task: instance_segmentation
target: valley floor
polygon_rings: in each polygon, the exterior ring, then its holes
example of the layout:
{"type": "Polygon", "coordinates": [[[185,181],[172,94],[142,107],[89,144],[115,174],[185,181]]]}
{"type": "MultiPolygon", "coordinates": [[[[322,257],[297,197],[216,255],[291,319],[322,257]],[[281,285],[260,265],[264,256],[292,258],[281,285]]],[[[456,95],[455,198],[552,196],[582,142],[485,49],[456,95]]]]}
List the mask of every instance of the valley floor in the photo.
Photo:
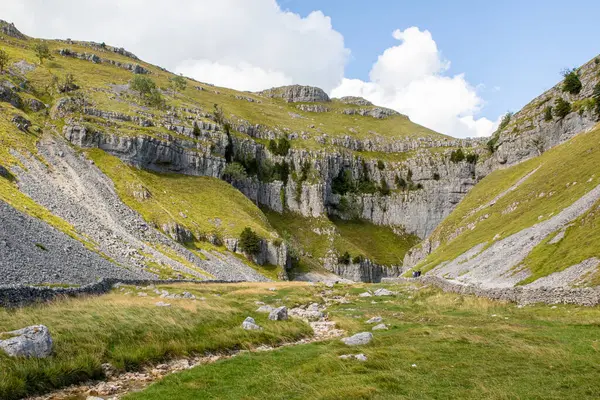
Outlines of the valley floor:
{"type": "MultiPolygon", "coordinates": [[[[0,354],[0,398],[12,400],[87,381],[104,379],[102,364],[109,363],[118,371],[136,371],[171,360],[244,349],[250,351],[168,376],[143,391],[126,395],[124,399],[399,399],[499,399],[522,398],[532,399],[599,398],[600,350],[598,339],[599,307],[533,305],[525,306],[442,292],[436,288],[404,283],[369,285],[365,284],[328,286],[299,283],[242,283],[238,284],[182,284],[151,287],[122,287],[105,296],[62,300],[15,310],[0,309],[0,331],[7,331],[34,324],[43,324],[49,327],[55,343],[53,356],[43,360],[12,359],[0,354]],[[266,314],[258,313],[256,301],[275,306],[285,305],[290,308],[315,302],[325,306],[330,319],[349,336],[358,332],[373,331],[373,341],[365,346],[349,347],[336,338],[267,351],[258,350],[311,337],[314,333],[307,323],[295,318],[285,321],[269,321],[266,314]],[[265,329],[259,331],[242,330],[241,322],[250,315],[265,329]],[[358,295],[387,287],[394,295],[363,297],[358,295]],[[374,324],[365,321],[379,315],[388,329],[372,331],[374,324]],[[172,295],[190,292],[196,299],[164,297],[164,289],[172,295]],[[363,353],[368,360],[340,359],[341,355],[363,353]],[[159,301],[171,303],[171,307],[157,307],[159,301]]],[[[56,395],[46,399],[79,398],[56,395]]]]}

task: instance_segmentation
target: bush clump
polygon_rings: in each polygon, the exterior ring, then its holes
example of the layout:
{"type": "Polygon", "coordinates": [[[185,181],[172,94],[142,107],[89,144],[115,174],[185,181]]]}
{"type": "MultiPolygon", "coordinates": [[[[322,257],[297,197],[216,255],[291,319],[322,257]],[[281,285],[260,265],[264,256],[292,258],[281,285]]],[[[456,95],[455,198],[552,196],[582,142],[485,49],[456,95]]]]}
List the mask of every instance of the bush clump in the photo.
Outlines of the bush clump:
{"type": "Polygon", "coordinates": [[[10,59],[9,55],[5,50],[1,49],[0,50],[0,73],[3,73],[7,66],[8,66],[10,59]]]}
{"type": "Polygon", "coordinates": [[[571,112],[571,107],[572,109],[571,103],[567,101],[560,97],[556,99],[554,109],[554,114],[557,118],[561,119],[565,117],[571,112]]]}
{"type": "Polygon", "coordinates": [[[258,255],[261,249],[261,243],[262,239],[249,227],[245,227],[240,236],[239,244],[240,248],[244,253],[252,255],[258,255]]]}
{"type": "Polygon", "coordinates": [[[289,140],[287,138],[283,137],[278,140],[278,141],[271,139],[269,142],[268,148],[273,154],[281,156],[285,156],[288,154],[290,147],[291,149],[291,144],[289,140]]]}
{"type": "Polygon", "coordinates": [[[341,264],[347,265],[350,264],[351,258],[350,254],[347,251],[338,257],[338,263],[341,264]]]}
{"type": "Polygon", "coordinates": [[[553,115],[552,110],[553,112],[552,106],[546,106],[544,110],[544,121],[548,122],[552,120],[553,119],[553,115]]]}
{"type": "Polygon", "coordinates": [[[477,163],[479,155],[478,157],[478,155],[474,153],[469,153],[471,154],[466,155],[466,160],[468,163],[475,164],[477,163]]]}
{"type": "Polygon", "coordinates": [[[567,92],[574,95],[579,94],[582,88],[582,84],[580,80],[576,69],[568,70],[568,69],[562,72],[564,79],[562,88],[563,92],[567,92]]]}
{"type": "Polygon", "coordinates": [[[246,178],[247,174],[246,170],[243,165],[237,162],[232,162],[234,163],[227,164],[224,169],[223,173],[223,177],[226,181],[231,182],[237,180],[241,180],[246,178]]]}
{"type": "Polygon", "coordinates": [[[600,119],[600,83],[599,83],[595,85],[592,96],[595,101],[595,112],[597,116],[598,119],[600,119]]]}
{"type": "Polygon", "coordinates": [[[514,115],[513,112],[508,111],[503,117],[500,123],[498,130],[500,131],[507,127],[511,120],[513,115],[514,115]]]}
{"type": "Polygon", "coordinates": [[[364,256],[360,255],[356,255],[352,260],[353,264],[359,264],[365,260],[364,256]]]}
{"type": "Polygon", "coordinates": [[[450,157],[450,161],[457,163],[462,161],[465,160],[466,157],[463,150],[460,147],[459,149],[452,151],[450,157]]]}

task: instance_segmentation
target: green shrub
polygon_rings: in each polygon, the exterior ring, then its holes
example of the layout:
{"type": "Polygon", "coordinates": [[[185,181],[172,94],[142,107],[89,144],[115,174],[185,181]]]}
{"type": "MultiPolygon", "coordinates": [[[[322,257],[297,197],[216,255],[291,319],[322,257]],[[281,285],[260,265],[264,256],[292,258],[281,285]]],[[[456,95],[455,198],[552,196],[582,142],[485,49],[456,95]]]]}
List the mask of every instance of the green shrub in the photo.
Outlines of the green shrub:
{"type": "Polygon", "coordinates": [[[239,163],[235,162],[226,165],[223,172],[223,178],[230,182],[236,180],[241,180],[246,178],[247,174],[244,166],[239,163]]]}
{"type": "Polygon", "coordinates": [[[487,147],[490,153],[492,154],[497,150],[499,137],[499,133],[497,132],[486,144],[487,147]]]}
{"type": "Polygon", "coordinates": [[[459,149],[452,151],[450,157],[450,161],[457,163],[462,161],[465,160],[465,155],[462,149],[460,147],[459,149]]]}
{"type": "Polygon", "coordinates": [[[385,179],[381,178],[380,183],[379,192],[382,196],[386,196],[390,194],[391,192],[389,187],[385,179]]]}
{"type": "Polygon", "coordinates": [[[185,90],[187,86],[187,82],[185,78],[181,76],[174,76],[169,79],[169,82],[171,87],[173,91],[177,92],[181,92],[185,90]]]}
{"type": "Polygon", "coordinates": [[[350,264],[351,258],[350,254],[347,251],[342,254],[342,255],[338,257],[338,263],[341,264],[347,265],[350,264]]]}
{"type": "Polygon", "coordinates": [[[595,101],[595,112],[597,116],[598,119],[600,119],[600,83],[599,83],[595,85],[592,96],[595,101]]]}
{"type": "Polygon", "coordinates": [[[194,121],[193,128],[193,134],[195,137],[199,137],[201,135],[201,131],[196,121],[194,121]]]}
{"type": "Polygon", "coordinates": [[[242,232],[240,236],[239,244],[240,248],[244,253],[252,255],[256,255],[260,252],[261,248],[261,243],[262,239],[249,227],[246,227],[242,232]]]}
{"type": "Polygon", "coordinates": [[[365,260],[364,256],[360,255],[356,255],[352,260],[353,263],[355,264],[359,264],[365,260]]]}
{"type": "Polygon", "coordinates": [[[357,193],[369,194],[373,194],[375,193],[379,190],[376,184],[370,180],[366,179],[362,179],[358,184],[356,188],[357,193]]]}
{"type": "Polygon", "coordinates": [[[560,97],[555,100],[554,113],[557,118],[561,119],[567,116],[571,111],[571,105],[572,104],[560,97]]]}
{"type": "Polygon", "coordinates": [[[405,188],[406,190],[407,185],[406,181],[400,176],[397,175],[395,178],[395,182],[397,187],[404,190],[405,188]]]}
{"type": "Polygon", "coordinates": [[[437,172],[433,174],[433,179],[437,181],[441,180],[440,179],[440,177],[439,172],[438,174],[437,172]]]}
{"type": "Polygon", "coordinates": [[[544,121],[548,122],[552,120],[553,119],[552,106],[546,106],[544,110],[544,121]]]}
{"type": "Polygon", "coordinates": [[[130,82],[130,89],[134,91],[138,92],[140,97],[147,96],[151,94],[153,90],[156,90],[156,84],[149,77],[142,75],[135,75],[130,82]]]}
{"type": "Polygon", "coordinates": [[[278,140],[278,141],[271,139],[269,142],[268,146],[268,150],[272,153],[276,155],[282,156],[286,156],[288,154],[290,147],[291,149],[291,144],[289,140],[287,138],[283,137],[278,140]]]}
{"type": "Polygon", "coordinates": [[[351,171],[342,169],[339,173],[337,177],[332,180],[332,192],[335,194],[343,195],[354,190],[354,180],[351,171]]]}
{"type": "Polygon", "coordinates": [[[151,106],[159,109],[163,109],[166,105],[165,99],[159,89],[153,89],[147,97],[147,103],[151,106]]]}
{"type": "Polygon", "coordinates": [[[282,181],[286,186],[288,181],[290,171],[289,170],[289,165],[285,160],[280,163],[279,162],[275,164],[274,169],[274,179],[277,180],[282,181]]]}
{"type": "Polygon", "coordinates": [[[507,127],[511,120],[513,115],[514,115],[513,112],[508,111],[503,117],[500,123],[498,130],[501,131],[505,128],[507,127]]]}
{"type": "Polygon", "coordinates": [[[466,155],[466,160],[468,163],[475,164],[477,163],[478,159],[479,156],[475,153],[468,153],[470,154],[466,155]]]}
{"type": "Polygon", "coordinates": [[[34,45],[33,49],[37,58],[39,59],[41,65],[42,64],[43,64],[44,59],[49,59],[49,60],[53,59],[53,57],[47,44],[47,43],[43,42],[39,42],[34,45]]]}
{"type": "Polygon", "coordinates": [[[563,75],[564,79],[562,88],[563,92],[567,92],[574,95],[579,94],[582,88],[582,84],[580,80],[576,68],[571,70],[567,70],[563,71],[563,75]]]}
{"type": "Polygon", "coordinates": [[[3,73],[5,69],[8,65],[10,61],[10,58],[7,52],[2,49],[0,49],[0,73],[3,73]]]}
{"type": "Polygon", "coordinates": [[[377,162],[377,166],[380,171],[383,171],[385,169],[385,165],[383,161],[382,160],[378,160],[377,162]]]}

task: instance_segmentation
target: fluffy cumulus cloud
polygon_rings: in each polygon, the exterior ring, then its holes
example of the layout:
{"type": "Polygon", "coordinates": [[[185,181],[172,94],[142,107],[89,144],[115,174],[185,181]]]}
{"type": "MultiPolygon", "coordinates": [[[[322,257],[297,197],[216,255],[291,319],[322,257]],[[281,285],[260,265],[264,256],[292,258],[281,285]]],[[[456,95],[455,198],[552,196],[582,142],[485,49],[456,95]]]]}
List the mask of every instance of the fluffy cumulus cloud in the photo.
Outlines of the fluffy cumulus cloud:
{"type": "Polygon", "coordinates": [[[414,27],[393,32],[393,37],[401,43],[384,51],[371,69],[368,81],[342,78],[350,50],[345,48],[343,35],[333,29],[330,18],[317,10],[304,17],[282,10],[275,0],[172,0],[167,2],[160,0],[0,0],[0,18],[14,22],[24,33],[38,37],[90,40],[125,47],[145,60],[201,81],[242,90],[257,90],[289,84],[304,84],[318,86],[335,96],[352,95],[362,96],[377,104],[395,109],[408,115],[412,120],[435,130],[455,136],[475,136],[490,135],[497,122],[475,117],[484,104],[476,89],[468,83],[463,75],[448,76],[449,62],[443,59],[430,33],[414,27]]]}
{"type": "Polygon", "coordinates": [[[440,132],[459,137],[490,136],[498,123],[485,118],[476,118],[484,103],[474,87],[469,84],[462,73],[451,77],[446,74],[450,66],[449,62],[443,59],[429,31],[422,31],[414,26],[403,31],[397,30],[393,33],[393,37],[402,43],[387,49],[380,55],[370,71],[368,82],[356,79],[344,79],[340,85],[331,92],[332,96],[337,97],[352,95],[365,97],[374,103],[392,108],[407,115],[415,122],[440,132]]]}
{"type": "Polygon", "coordinates": [[[0,16],[15,23],[25,34],[41,37],[92,40],[124,47],[148,61],[201,80],[242,90],[254,90],[291,83],[315,85],[329,91],[341,82],[349,52],[345,47],[343,36],[332,28],[331,19],[318,10],[305,17],[282,10],[275,0],[173,0],[169,1],[155,0],[52,0],[1,0],[0,5],[0,16]]]}

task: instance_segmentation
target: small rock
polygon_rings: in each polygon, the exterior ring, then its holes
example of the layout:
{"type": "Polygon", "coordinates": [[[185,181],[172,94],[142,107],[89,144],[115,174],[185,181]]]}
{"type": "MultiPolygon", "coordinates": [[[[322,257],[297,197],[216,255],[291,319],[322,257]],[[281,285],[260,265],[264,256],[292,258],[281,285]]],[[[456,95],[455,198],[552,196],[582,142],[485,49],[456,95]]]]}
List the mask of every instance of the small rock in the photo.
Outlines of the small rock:
{"type": "Polygon", "coordinates": [[[18,330],[5,333],[9,338],[5,340],[0,340],[0,349],[5,351],[9,356],[14,357],[45,358],[51,355],[53,343],[51,336],[47,327],[43,325],[37,325],[28,327],[18,330]]]}
{"type": "Polygon", "coordinates": [[[383,324],[379,324],[373,327],[372,330],[386,330],[388,329],[387,325],[382,323],[383,324]]]}
{"type": "Polygon", "coordinates": [[[274,309],[272,306],[268,305],[261,305],[256,311],[256,312],[265,313],[271,313],[274,309]]]}
{"type": "Polygon", "coordinates": [[[361,353],[361,354],[356,355],[353,357],[359,361],[364,362],[368,361],[367,360],[367,359],[366,355],[365,355],[361,353]]]}
{"type": "Polygon", "coordinates": [[[142,297],[147,297],[148,295],[147,293],[141,292],[137,294],[139,295],[137,296],[142,297]]]}
{"type": "Polygon", "coordinates": [[[353,336],[341,339],[343,343],[344,343],[349,346],[353,346],[364,345],[370,343],[373,337],[372,333],[368,332],[364,332],[353,335],[353,336]]]}
{"type": "Polygon", "coordinates": [[[372,297],[372,294],[369,292],[364,292],[360,294],[359,293],[359,297],[372,297]]]}
{"type": "Polygon", "coordinates": [[[276,291],[277,289],[273,287],[272,287],[267,290],[271,291],[276,291]]]}
{"type": "Polygon", "coordinates": [[[166,303],[164,302],[160,301],[156,303],[156,306],[159,307],[170,307],[171,305],[170,303],[166,303]]]}
{"type": "Polygon", "coordinates": [[[288,312],[287,307],[283,306],[272,310],[269,315],[269,320],[276,320],[274,321],[281,320],[287,320],[288,318],[288,312]]]}
{"type": "Polygon", "coordinates": [[[243,322],[242,324],[242,328],[246,330],[261,330],[262,328],[258,325],[257,325],[255,321],[252,317],[247,317],[243,322]]]}
{"type": "Polygon", "coordinates": [[[383,319],[381,316],[377,316],[372,318],[365,322],[368,324],[373,324],[380,323],[384,320],[383,319]]]}
{"type": "Polygon", "coordinates": [[[182,293],[182,297],[186,299],[196,299],[196,296],[186,291],[182,293]]]}
{"type": "Polygon", "coordinates": [[[395,293],[389,290],[382,288],[381,289],[377,289],[374,293],[375,296],[391,296],[395,294],[395,293]]]}

